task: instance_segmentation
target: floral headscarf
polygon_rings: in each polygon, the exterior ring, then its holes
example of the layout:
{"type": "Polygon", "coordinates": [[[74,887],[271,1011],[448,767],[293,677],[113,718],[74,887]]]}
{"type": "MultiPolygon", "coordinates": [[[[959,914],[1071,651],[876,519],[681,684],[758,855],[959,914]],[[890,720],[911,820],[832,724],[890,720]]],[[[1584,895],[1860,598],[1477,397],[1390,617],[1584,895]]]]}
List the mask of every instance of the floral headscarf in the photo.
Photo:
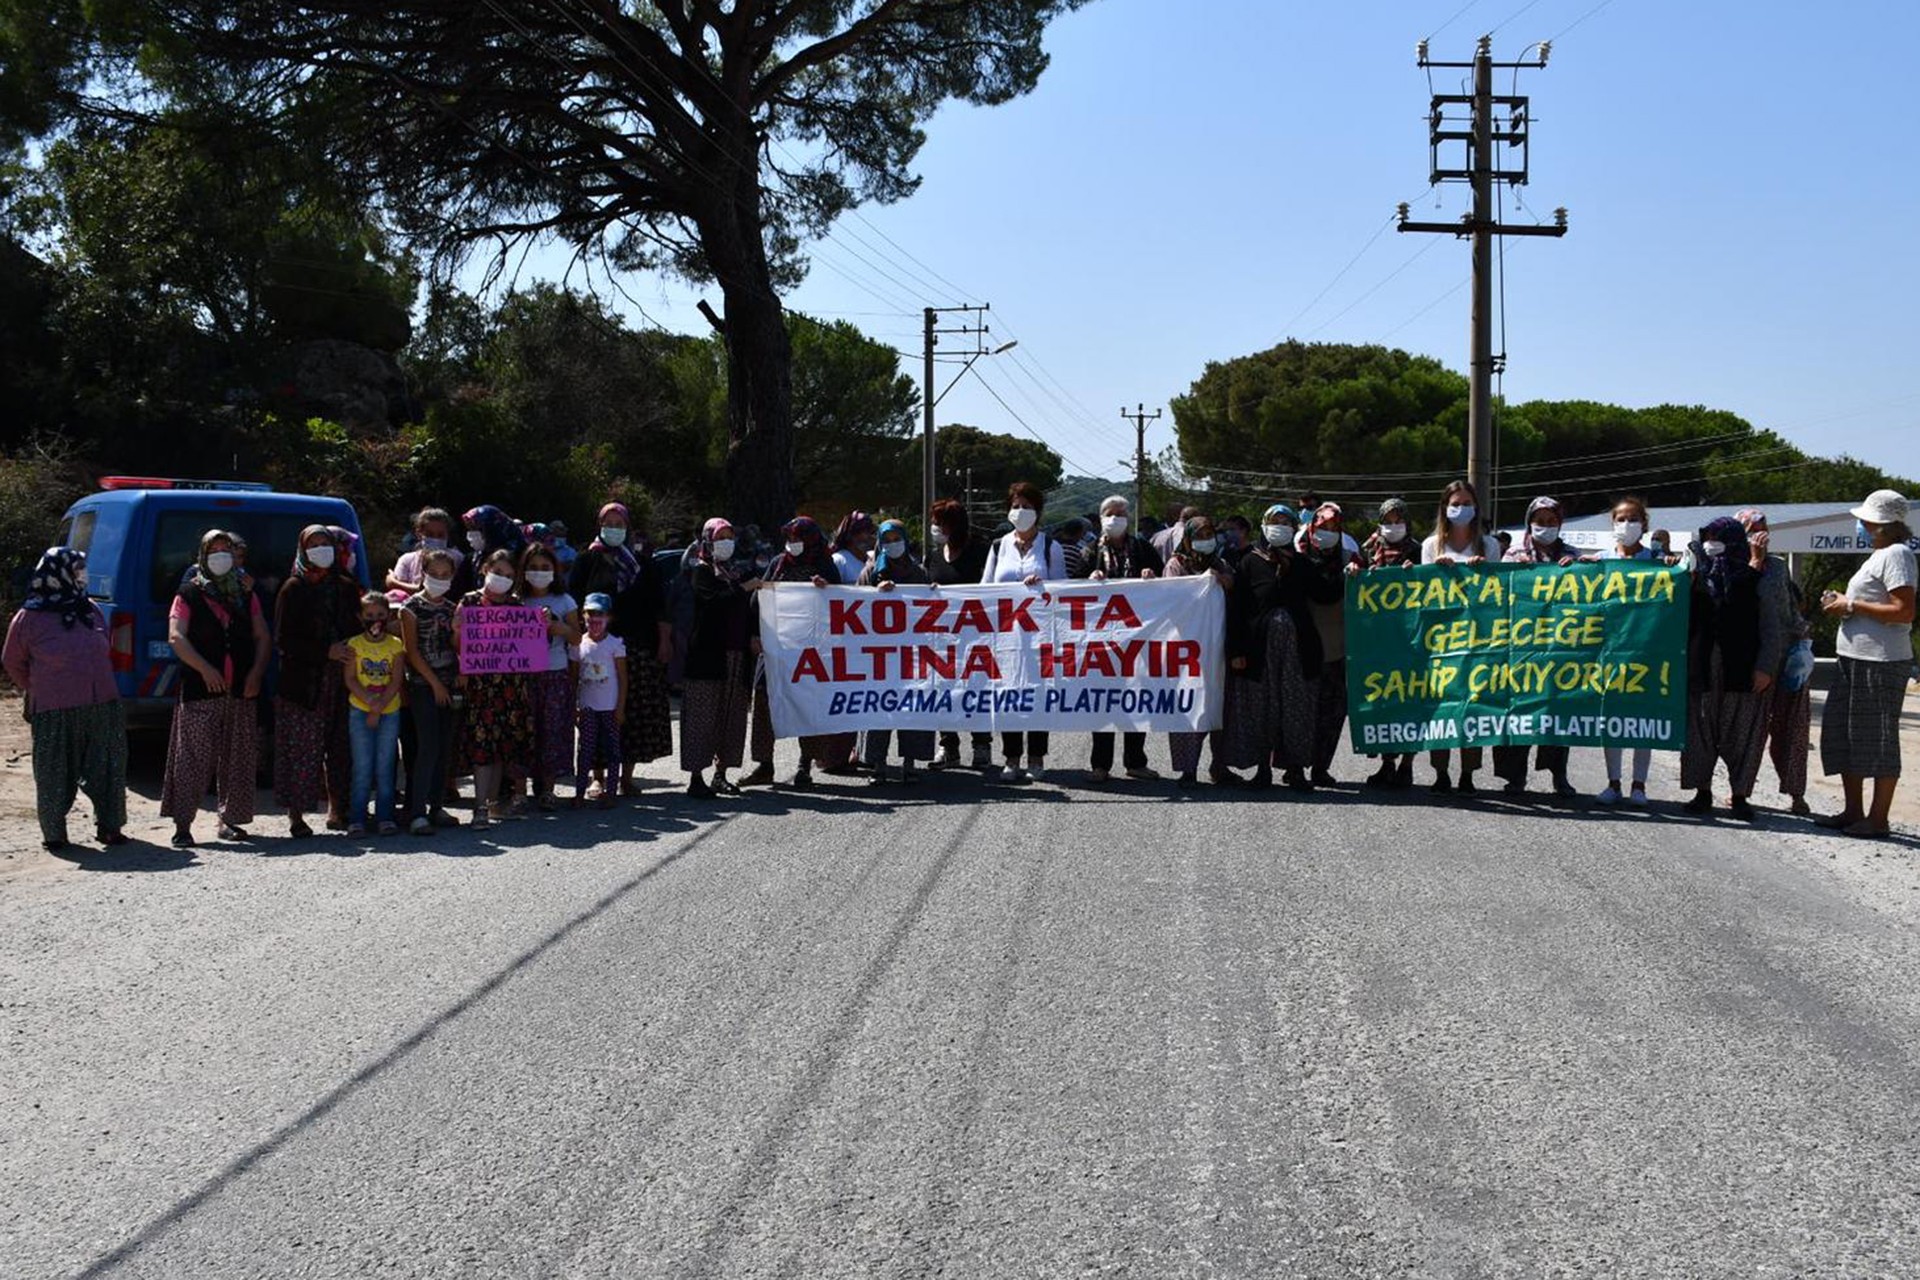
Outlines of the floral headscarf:
{"type": "Polygon", "coordinates": [[[609,514],[616,514],[621,517],[628,534],[627,540],[617,547],[609,545],[598,536],[590,543],[588,551],[605,557],[613,572],[613,595],[624,593],[640,575],[641,569],[638,559],[629,545],[635,538],[630,512],[624,504],[617,502],[607,502],[600,510],[597,517],[597,527],[606,527],[609,514]]]}
{"type": "Polygon", "coordinates": [[[328,526],[327,530],[334,540],[337,549],[334,571],[344,577],[350,578],[354,576],[352,569],[357,560],[360,539],[358,535],[341,526],[328,526]]]}
{"type": "Polygon", "coordinates": [[[208,567],[212,543],[225,539],[231,548],[235,543],[233,536],[224,530],[210,529],[202,536],[196,561],[190,580],[205,596],[237,605],[245,601],[251,589],[251,582],[239,565],[236,552],[234,565],[223,575],[213,575],[208,567]]]}
{"type": "Polygon", "coordinates": [[[711,568],[717,575],[736,580],[741,576],[740,558],[737,554],[727,561],[717,561],[714,555],[713,546],[719,530],[732,528],[732,522],[722,517],[715,517],[705,521],[695,548],[696,559],[711,568]]]}
{"type": "MultiPolygon", "coordinates": [[[[900,520],[890,519],[881,523],[877,532],[874,572],[877,579],[891,573],[891,559],[884,551],[887,538],[892,533],[897,533],[905,544],[907,537],[907,528],[900,520]]],[[[914,563],[910,549],[903,552],[899,559],[908,564],[914,563]]]]}
{"type": "Polygon", "coordinates": [[[1377,527],[1362,547],[1362,559],[1373,568],[1387,568],[1418,563],[1420,553],[1418,540],[1413,537],[1408,505],[1401,498],[1389,498],[1380,504],[1377,515],[1378,524],[1387,524],[1397,517],[1397,522],[1408,527],[1398,543],[1388,542],[1377,527]]]}
{"type": "Polygon", "coordinates": [[[832,550],[837,552],[843,550],[859,553],[859,549],[852,546],[853,539],[876,530],[875,522],[867,512],[855,510],[848,513],[837,527],[832,542],[832,550]]]}
{"type": "Polygon", "coordinates": [[[1218,561],[1218,536],[1210,517],[1198,516],[1189,519],[1182,525],[1176,553],[1184,568],[1191,574],[1202,574],[1212,569],[1218,561]],[[1194,548],[1193,543],[1207,533],[1213,533],[1215,548],[1211,553],[1201,553],[1194,548]]]}
{"type": "Polygon", "coordinates": [[[790,555],[783,548],[768,567],[767,576],[770,581],[809,581],[816,576],[838,578],[823,531],[815,520],[805,516],[798,516],[781,527],[783,543],[800,542],[804,546],[798,558],[790,555]]]}
{"type": "Polygon", "coordinates": [[[461,520],[467,529],[483,533],[485,545],[475,558],[482,559],[496,550],[507,549],[517,558],[525,545],[525,530],[499,508],[491,504],[482,504],[466,512],[461,520]]]}
{"type": "Polygon", "coordinates": [[[326,572],[311,563],[307,555],[307,544],[316,535],[324,536],[330,545],[335,546],[337,566],[339,557],[337,543],[329,526],[316,524],[303,527],[298,539],[292,569],[293,576],[297,578],[311,578],[326,572]]]}
{"type": "Polygon", "coordinates": [[[1567,553],[1560,542],[1548,547],[1536,546],[1532,536],[1533,516],[1537,511],[1548,510],[1558,515],[1562,509],[1560,503],[1554,498],[1543,496],[1533,500],[1527,509],[1524,530],[1506,556],[1505,560],[1526,563],[1556,563],[1567,553]]]}
{"type": "Polygon", "coordinates": [[[1754,575],[1750,560],[1750,546],[1747,531],[1739,521],[1723,515],[1700,530],[1700,537],[1693,547],[1696,563],[1704,568],[1703,577],[1710,597],[1717,602],[1724,601],[1733,587],[1754,575]],[[1704,545],[1709,540],[1724,543],[1724,552],[1718,556],[1707,556],[1704,545]]]}
{"type": "Polygon", "coordinates": [[[1325,502],[1315,509],[1311,520],[1302,530],[1296,541],[1296,548],[1311,558],[1346,560],[1343,510],[1337,503],[1325,502]],[[1338,535],[1333,547],[1323,550],[1316,545],[1313,535],[1319,530],[1330,530],[1338,535]]]}
{"type": "Polygon", "coordinates": [[[65,629],[71,629],[84,618],[91,624],[93,606],[80,582],[80,576],[86,569],[86,553],[71,547],[50,547],[43,552],[33,571],[22,607],[27,610],[57,612],[65,629]]]}

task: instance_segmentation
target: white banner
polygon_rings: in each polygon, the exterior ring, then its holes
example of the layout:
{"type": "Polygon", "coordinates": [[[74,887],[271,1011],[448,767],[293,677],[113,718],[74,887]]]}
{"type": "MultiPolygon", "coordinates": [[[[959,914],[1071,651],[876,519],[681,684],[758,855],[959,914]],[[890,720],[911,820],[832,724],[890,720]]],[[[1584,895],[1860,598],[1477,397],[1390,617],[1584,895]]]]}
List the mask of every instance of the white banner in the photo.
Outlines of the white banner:
{"type": "Polygon", "coordinates": [[[1072,730],[1201,731],[1220,727],[1223,704],[1225,592],[1211,576],[1141,582],[929,587],[902,586],[892,591],[786,583],[766,589],[759,595],[760,627],[773,725],[778,736],[821,735],[869,728],[974,731],[1072,730]]]}

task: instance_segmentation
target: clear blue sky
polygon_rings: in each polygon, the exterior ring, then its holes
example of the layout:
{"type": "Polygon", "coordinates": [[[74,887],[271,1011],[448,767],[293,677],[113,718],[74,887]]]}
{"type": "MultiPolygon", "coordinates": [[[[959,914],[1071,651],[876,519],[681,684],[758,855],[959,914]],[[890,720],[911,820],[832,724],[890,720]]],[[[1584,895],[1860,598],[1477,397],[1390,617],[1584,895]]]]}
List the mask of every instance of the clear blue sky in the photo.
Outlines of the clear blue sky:
{"type": "MultiPolygon", "coordinates": [[[[1737,0],[1498,0],[1435,0],[1358,4],[1247,0],[1096,0],[1049,31],[1051,65],[1034,94],[998,108],[949,107],[930,123],[914,198],[843,220],[788,304],[817,315],[843,315],[907,352],[919,352],[919,306],[958,300],[992,302],[995,339],[1021,343],[979,369],[1031,429],[1066,454],[1070,472],[1120,475],[1133,438],[1120,406],[1164,407],[1212,361],[1254,352],[1284,339],[1385,343],[1466,367],[1468,248],[1450,238],[1376,233],[1403,199],[1428,221],[1457,219],[1467,202],[1460,185],[1426,195],[1428,79],[1414,64],[1414,42],[1434,31],[1433,57],[1466,59],[1478,34],[1494,29],[1496,58],[1515,59],[1531,41],[1556,37],[1548,68],[1520,74],[1535,117],[1533,180],[1512,220],[1570,209],[1568,237],[1508,242],[1507,398],[1589,398],[1629,405],[1696,403],[1732,410],[1816,453],[1848,452],[1895,472],[1920,472],[1920,389],[1914,378],[1920,263],[1913,225],[1920,212],[1913,60],[1920,51],[1920,5],[1880,0],[1825,6],[1737,0]]],[[[693,289],[669,280],[624,280],[651,317],[676,331],[702,331],[693,289]]],[[[1015,418],[969,376],[940,404],[940,419],[1020,432],[1015,418]]],[[[1172,442],[1170,413],[1148,435],[1154,451],[1172,442]]]]}

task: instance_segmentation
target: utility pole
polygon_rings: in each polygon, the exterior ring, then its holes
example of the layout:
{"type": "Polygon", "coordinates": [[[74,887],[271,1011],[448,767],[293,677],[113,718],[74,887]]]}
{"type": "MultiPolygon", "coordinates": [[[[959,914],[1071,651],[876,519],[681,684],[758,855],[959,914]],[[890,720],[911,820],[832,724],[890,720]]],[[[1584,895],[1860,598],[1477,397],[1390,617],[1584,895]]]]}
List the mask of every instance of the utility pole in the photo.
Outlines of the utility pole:
{"type": "Polygon", "coordinates": [[[1492,249],[1494,236],[1564,236],[1567,229],[1566,209],[1556,208],[1554,225],[1502,225],[1497,219],[1494,204],[1494,183],[1522,186],[1528,182],[1530,120],[1527,97],[1493,93],[1493,71],[1545,67],[1551,42],[1539,42],[1537,62],[1493,62],[1490,36],[1481,36],[1472,62],[1441,62],[1429,60],[1426,40],[1417,45],[1418,65],[1423,68],[1472,69],[1474,89],[1470,95],[1433,95],[1430,110],[1430,182],[1465,181],[1472,185],[1472,211],[1455,224],[1410,222],[1408,204],[1398,205],[1398,231],[1449,234],[1472,240],[1472,293],[1470,339],[1470,388],[1467,471],[1489,524],[1497,518],[1492,465],[1494,453],[1492,395],[1493,374],[1504,369],[1506,354],[1492,352],[1492,249]],[[1441,150],[1448,143],[1465,143],[1468,163],[1465,169],[1441,167],[1441,150]],[[1469,129],[1447,129],[1446,108],[1463,105],[1470,107],[1469,129]],[[1501,167],[1493,152],[1496,145],[1518,151],[1515,167],[1501,167]],[[1495,112],[1505,110],[1505,121],[1495,122],[1495,112]]]}
{"type": "Polygon", "coordinates": [[[1145,503],[1145,479],[1147,472],[1147,458],[1144,440],[1147,423],[1161,419],[1162,411],[1157,409],[1148,415],[1142,402],[1132,413],[1122,408],[1121,416],[1133,423],[1136,429],[1136,451],[1134,463],[1136,475],[1133,523],[1135,531],[1147,514],[1145,503]]]}
{"type": "MultiPolygon", "coordinates": [[[[931,527],[931,510],[935,500],[936,487],[935,412],[938,399],[945,393],[935,393],[935,350],[941,334],[976,335],[976,344],[989,331],[985,325],[969,326],[965,324],[952,328],[941,328],[939,318],[944,313],[986,313],[991,305],[980,306],[924,307],[923,473],[923,517],[926,529],[931,527]]],[[[975,359],[989,353],[982,349],[969,354],[975,359]]]]}

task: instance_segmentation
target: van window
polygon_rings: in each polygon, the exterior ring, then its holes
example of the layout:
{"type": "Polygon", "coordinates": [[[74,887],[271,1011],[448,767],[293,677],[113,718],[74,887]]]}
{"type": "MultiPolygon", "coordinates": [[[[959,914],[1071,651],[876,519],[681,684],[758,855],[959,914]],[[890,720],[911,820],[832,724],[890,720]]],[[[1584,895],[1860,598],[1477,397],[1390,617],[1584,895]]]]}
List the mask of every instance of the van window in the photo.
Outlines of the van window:
{"type": "Polygon", "coordinates": [[[117,578],[131,512],[124,504],[82,509],[62,529],[61,544],[85,552],[88,558],[88,595],[96,599],[112,599],[118,592],[117,578]]]}
{"type": "Polygon", "coordinates": [[[156,522],[150,596],[157,603],[168,603],[177,592],[189,567],[195,563],[201,538],[207,530],[217,528],[236,534],[248,544],[246,567],[253,576],[264,607],[268,609],[291,567],[301,529],[311,524],[337,520],[337,512],[262,511],[226,509],[174,509],[163,512],[156,522]]]}

